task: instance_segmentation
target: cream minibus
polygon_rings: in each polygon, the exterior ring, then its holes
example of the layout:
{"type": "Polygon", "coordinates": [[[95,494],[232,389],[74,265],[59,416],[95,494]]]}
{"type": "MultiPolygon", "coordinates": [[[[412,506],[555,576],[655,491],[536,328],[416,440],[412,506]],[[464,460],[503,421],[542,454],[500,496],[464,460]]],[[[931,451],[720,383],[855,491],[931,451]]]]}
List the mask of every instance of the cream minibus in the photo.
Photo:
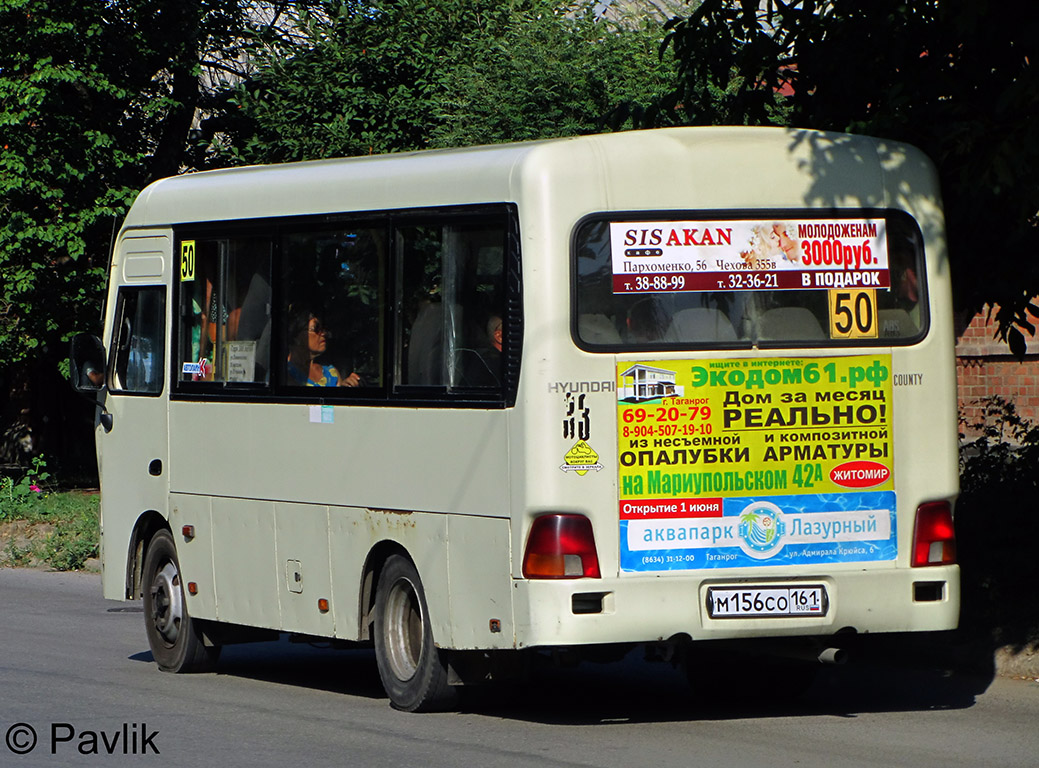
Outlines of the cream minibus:
{"type": "Polygon", "coordinates": [[[957,626],[960,594],[951,509],[958,491],[954,359],[949,270],[935,169],[918,150],[878,139],[785,128],[668,128],[495,146],[241,168],[183,175],[153,183],[135,201],[115,242],[102,340],[82,335],[72,342],[72,374],[78,388],[99,398],[96,438],[101,482],[103,589],[107,599],[143,599],[148,641],[160,668],[181,672],[211,668],[223,644],[281,634],[372,644],[390,704],[405,711],[450,707],[459,685],[498,676],[532,654],[646,647],[672,651],[752,640],[833,659],[854,634],[944,630],[957,626]]]}

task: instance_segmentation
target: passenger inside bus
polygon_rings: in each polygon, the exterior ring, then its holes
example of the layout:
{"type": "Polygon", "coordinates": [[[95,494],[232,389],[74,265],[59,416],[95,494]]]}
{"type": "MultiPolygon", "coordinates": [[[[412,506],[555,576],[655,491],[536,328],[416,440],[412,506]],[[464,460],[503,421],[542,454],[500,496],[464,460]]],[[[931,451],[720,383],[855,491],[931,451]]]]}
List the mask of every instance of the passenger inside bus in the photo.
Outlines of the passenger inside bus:
{"type": "Polygon", "coordinates": [[[637,343],[657,341],[663,338],[669,323],[669,318],[666,312],[662,310],[654,296],[640,298],[628,309],[626,319],[626,327],[629,340],[637,343]]]}
{"type": "Polygon", "coordinates": [[[308,309],[301,309],[292,315],[289,328],[290,349],[287,361],[287,383],[298,386],[317,386],[326,387],[339,386],[356,387],[361,385],[361,378],[355,371],[344,377],[334,365],[322,362],[320,358],[326,353],[329,339],[331,334],[319,318],[308,309]]]}
{"type": "Polygon", "coordinates": [[[486,339],[476,349],[472,350],[473,354],[465,356],[464,383],[469,386],[496,386],[500,384],[502,343],[503,337],[503,322],[501,316],[496,313],[492,313],[488,317],[485,327],[486,339]]]}

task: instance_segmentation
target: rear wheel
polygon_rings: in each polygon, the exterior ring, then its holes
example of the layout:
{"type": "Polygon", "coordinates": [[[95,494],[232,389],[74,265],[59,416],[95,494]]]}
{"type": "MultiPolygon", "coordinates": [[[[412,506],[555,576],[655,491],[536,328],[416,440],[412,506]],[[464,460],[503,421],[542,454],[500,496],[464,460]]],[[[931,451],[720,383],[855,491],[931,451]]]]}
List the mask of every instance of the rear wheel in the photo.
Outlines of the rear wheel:
{"type": "Polygon", "coordinates": [[[446,653],[435,647],[422,583],[413,564],[402,555],[391,555],[383,566],[376,591],[374,622],[374,641],[380,678],[394,708],[410,712],[452,709],[457,700],[457,689],[449,685],[446,653]]]}
{"type": "Polygon", "coordinates": [[[188,613],[174,541],[170,531],[161,530],[152,537],[145,557],[143,571],[143,596],[146,631],[152,654],[160,669],[171,672],[197,672],[212,670],[220,651],[220,646],[205,646],[198,623],[192,620],[188,613]]]}

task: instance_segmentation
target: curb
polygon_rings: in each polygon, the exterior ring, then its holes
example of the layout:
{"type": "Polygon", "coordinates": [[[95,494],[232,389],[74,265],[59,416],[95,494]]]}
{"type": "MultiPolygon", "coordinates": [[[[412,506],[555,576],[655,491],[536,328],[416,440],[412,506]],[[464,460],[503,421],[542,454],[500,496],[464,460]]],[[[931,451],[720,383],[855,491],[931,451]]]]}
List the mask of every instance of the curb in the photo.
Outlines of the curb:
{"type": "Polygon", "coordinates": [[[1028,679],[1039,683],[1039,648],[1032,648],[1018,649],[1012,646],[1005,646],[994,650],[994,663],[997,676],[1018,679],[1028,679]]]}

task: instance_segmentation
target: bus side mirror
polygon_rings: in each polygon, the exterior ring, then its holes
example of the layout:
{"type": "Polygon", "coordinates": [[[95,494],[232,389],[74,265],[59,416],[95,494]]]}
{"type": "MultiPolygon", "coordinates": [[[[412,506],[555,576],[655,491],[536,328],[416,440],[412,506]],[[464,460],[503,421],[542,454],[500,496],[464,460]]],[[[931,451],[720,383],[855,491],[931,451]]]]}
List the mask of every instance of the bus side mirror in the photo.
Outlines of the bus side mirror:
{"type": "Polygon", "coordinates": [[[70,377],[73,388],[80,393],[89,394],[103,390],[105,386],[105,350],[100,340],[95,335],[83,333],[75,335],[71,341],[70,360],[70,377]]]}
{"type": "Polygon", "coordinates": [[[112,429],[112,417],[96,394],[106,389],[105,361],[106,357],[104,347],[99,338],[91,334],[81,333],[72,338],[70,350],[70,378],[72,386],[75,390],[94,402],[101,411],[99,420],[106,432],[112,429]]]}

